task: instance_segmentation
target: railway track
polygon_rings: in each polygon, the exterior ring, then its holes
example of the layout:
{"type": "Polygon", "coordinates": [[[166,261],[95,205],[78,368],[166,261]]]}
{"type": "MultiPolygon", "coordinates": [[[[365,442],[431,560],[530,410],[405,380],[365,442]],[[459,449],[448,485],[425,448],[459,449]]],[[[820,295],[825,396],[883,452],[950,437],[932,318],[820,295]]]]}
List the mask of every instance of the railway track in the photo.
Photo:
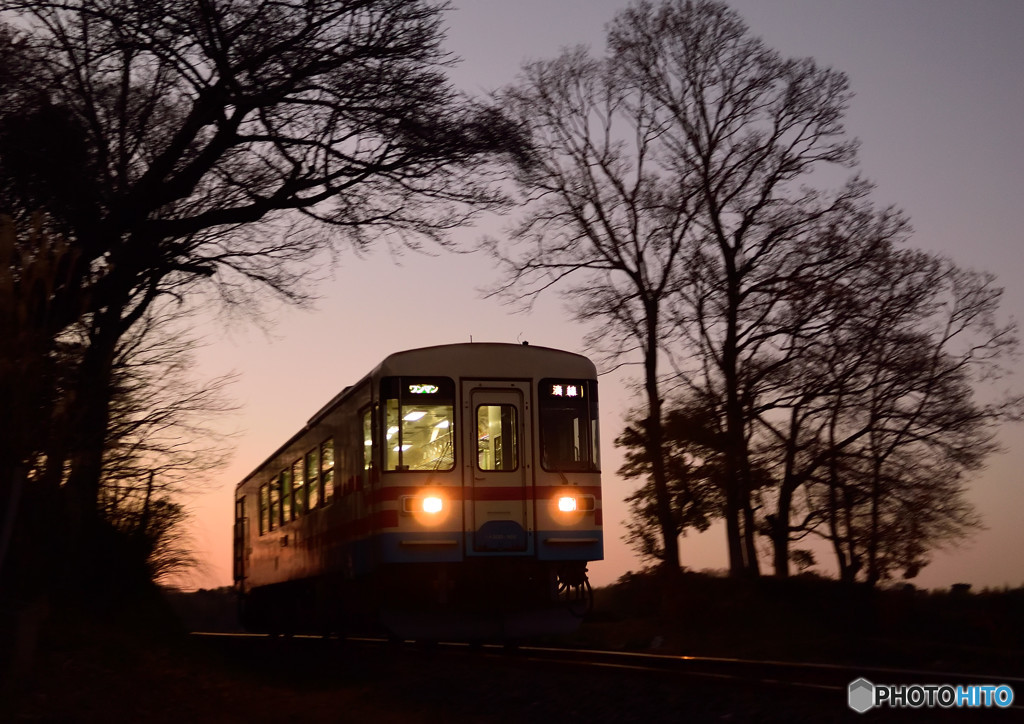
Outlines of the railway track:
{"type": "Polygon", "coordinates": [[[657,654],[650,653],[532,647],[523,647],[522,653],[538,660],[573,662],[583,665],[608,667],[656,672],[671,672],[689,676],[739,680],[774,685],[845,691],[850,682],[861,677],[897,684],[938,684],[951,682],[965,684],[992,685],[1008,683],[1024,690],[1024,678],[882,667],[856,666],[850,665],[657,654]]]}
{"type": "MultiPolygon", "coordinates": [[[[745,699],[798,700],[813,710],[817,707],[841,718],[854,714],[846,705],[850,683],[861,678],[886,685],[1011,687],[1020,696],[1001,712],[1018,719],[1024,712],[1024,678],[982,674],[850,665],[739,659],[535,646],[476,645],[441,642],[397,642],[379,638],[352,637],[340,642],[305,635],[285,639],[235,634],[224,639],[249,646],[271,645],[324,652],[325,647],[337,646],[379,656],[383,652],[396,652],[415,667],[425,664],[433,670],[450,662],[469,670],[513,668],[542,678],[566,677],[572,671],[574,680],[617,681],[651,681],[695,691],[740,692],[745,699]]],[[[921,708],[913,720],[930,719],[937,715],[962,715],[963,711],[921,708]]],[[[896,710],[876,711],[872,715],[911,716],[916,711],[896,710]]],[[[196,637],[212,639],[225,635],[197,633],[196,637]]],[[[621,701],[624,708],[636,705],[621,701]]]]}

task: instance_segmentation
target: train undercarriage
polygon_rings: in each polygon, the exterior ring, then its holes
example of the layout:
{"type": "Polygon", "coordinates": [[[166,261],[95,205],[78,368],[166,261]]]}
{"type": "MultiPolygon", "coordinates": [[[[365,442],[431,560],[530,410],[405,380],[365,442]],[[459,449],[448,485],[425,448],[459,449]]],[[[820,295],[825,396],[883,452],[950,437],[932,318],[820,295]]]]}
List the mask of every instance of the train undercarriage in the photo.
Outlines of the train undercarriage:
{"type": "Polygon", "coordinates": [[[240,597],[240,617],[246,630],[275,634],[354,635],[382,635],[404,639],[487,641],[507,641],[574,632],[592,605],[592,594],[585,561],[549,563],[509,559],[483,559],[455,564],[394,564],[380,567],[374,574],[358,579],[346,579],[339,574],[257,587],[240,597]]]}

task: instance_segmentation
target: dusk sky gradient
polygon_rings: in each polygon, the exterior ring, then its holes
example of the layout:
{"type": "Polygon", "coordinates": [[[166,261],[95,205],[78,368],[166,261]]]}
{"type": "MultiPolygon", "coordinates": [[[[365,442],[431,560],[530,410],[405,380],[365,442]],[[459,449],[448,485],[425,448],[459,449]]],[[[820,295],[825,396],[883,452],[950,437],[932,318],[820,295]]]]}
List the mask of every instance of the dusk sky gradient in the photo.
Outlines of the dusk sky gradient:
{"type": "MultiPolygon", "coordinates": [[[[1024,192],[1024,3],[1017,0],[736,0],[730,4],[768,45],[786,56],[808,56],[848,75],[855,95],[845,121],[849,134],[861,140],[860,172],[876,183],[875,203],[903,208],[915,228],[911,245],[952,257],[961,266],[995,272],[1004,289],[1004,316],[1024,320],[1024,247],[1020,223],[1024,192]]],[[[312,311],[272,306],[273,325],[268,333],[238,320],[211,319],[199,328],[207,343],[198,353],[196,375],[205,379],[234,370],[240,377],[229,393],[242,407],[223,427],[238,431],[234,455],[206,489],[187,501],[194,513],[193,543],[203,564],[190,583],[205,588],[231,584],[232,504],[235,486],[343,387],[356,381],[392,351],[439,344],[474,341],[522,342],[581,352],[584,333],[555,294],[543,300],[529,313],[517,313],[493,299],[483,299],[479,290],[496,282],[494,263],[480,254],[454,254],[438,249],[392,257],[383,244],[366,259],[344,252],[335,271],[315,288],[319,299],[312,311]]],[[[463,60],[451,73],[455,86],[479,96],[513,81],[524,59],[552,58],[562,47],[585,44],[602,53],[605,25],[626,3],[622,0],[462,0],[448,14],[447,49],[463,60]]],[[[967,542],[938,553],[913,583],[930,589],[967,581],[975,588],[1024,585],[1024,425],[1010,425],[1000,435],[1004,448],[970,484],[970,497],[987,527],[967,542]]],[[[635,367],[600,377],[606,560],[591,565],[591,582],[602,586],[643,565],[622,540],[627,509],[623,500],[639,483],[616,477],[622,454],[612,445],[634,400],[629,387],[635,367]]],[[[717,525],[703,534],[682,539],[682,563],[693,570],[727,567],[724,529],[717,525]]],[[[452,237],[468,249],[484,234],[501,238],[516,214],[503,218],[483,218],[476,227],[457,231],[452,237]]],[[[832,572],[831,551],[819,554],[820,571],[832,572]]],[[[997,388],[1024,387],[1020,371],[997,388]]]]}

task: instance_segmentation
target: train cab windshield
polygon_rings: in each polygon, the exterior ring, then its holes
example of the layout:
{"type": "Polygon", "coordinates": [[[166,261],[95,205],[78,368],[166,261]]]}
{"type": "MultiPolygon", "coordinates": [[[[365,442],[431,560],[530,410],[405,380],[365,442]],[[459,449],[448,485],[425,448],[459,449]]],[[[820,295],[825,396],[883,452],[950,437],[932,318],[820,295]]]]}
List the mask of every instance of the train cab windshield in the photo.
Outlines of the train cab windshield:
{"type": "Polygon", "coordinates": [[[430,377],[386,377],[381,382],[381,396],[385,411],[385,467],[385,471],[451,470],[454,466],[454,383],[450,378],[430,377]]]}
{"type": "Polygon", "coordinates": [[[595,380],[572,380],[547,378],[541,380],[539,387],[541,460],[543,469],[551,471],[578,472],[599,471],[597,384],[595,380]]]}

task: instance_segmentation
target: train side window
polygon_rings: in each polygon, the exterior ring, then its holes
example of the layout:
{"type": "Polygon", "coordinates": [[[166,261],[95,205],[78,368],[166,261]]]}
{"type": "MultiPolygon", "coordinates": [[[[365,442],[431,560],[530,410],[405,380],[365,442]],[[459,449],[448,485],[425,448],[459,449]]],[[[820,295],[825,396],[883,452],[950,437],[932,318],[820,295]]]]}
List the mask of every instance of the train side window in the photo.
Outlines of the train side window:
{"type": "Polygon", "coordinates": [[[269,521],[268,530],[272,531],[280,525],[280,515],[281,507],[280,500],[281,486],[280,475],[271,481],[269,488],[269,521]]]}
{"type": "Polygon", "coordinates": [[[335,462],[334,442],[332,438],[321,443],[320,450],[321,488],[322,492],[321,496],[323,505],[327,505],[331,503],[334,494],[335,462]]]}
{"type": "Polygon", "coordinates": [[[293,512],[292,519],[297,518],[304,514],[307,510],[305,477],[302,458],[292,463],[292,474],[293,512]]]}
{"type": "Polygon", "coordinates": [[[518,431],[517,411],[514,405],[500,404],[498,405],[481,405],[477,407],[477,460],[479,469],[486,471],[515,471],[518,467],[518,431]]]}
{"type": "Polygon", "coordinates": [[[375,456],[377,445],[373,422],[373,408],[368,408],[363,412],[362,429],[363,444],[362,467],[359,488],[361,489],[367,486],[371,482],[375,456]]]}
{"type": "Polygon", "coordinates": [[[259,534],[263,535],[268,531],[270,518],[269,509],[269,485],[264,485],[259,488],[259,534]]]}
{"type": "Polygon", "coordinates": [[[597,409],[597,383],[593,380],[566,380],[549,378],[541,380],[539,387],[539,405],[541,460],[544,469],[555,471],[599,471],[597,409]]]}
{"type": "Polygon", "coordinates": [[[247,546],[247,538],[249,534],[249,520],[246,510],[246,495],[236,500],[235,507],[235,522],[233,532],[233,580],[240,583],[245,577],[245,550],[247,546]]]}
{"type": "Polygon", "coordinates": [[[306,487],[308,498],[308,509],[313,510],[319,506],[319,448],[315,447],[310,451],[306,453],[305,460],[305,471],[306,487]]]}
{"type": "Polygon", "coordinates": [[[429,377],[392,377],[381,380],[381,392],[385,410],[385,470],[405,471],[428,470],[435,471],[452,469],[454,464],[454,383],[449,378],[429,377]]]}
{"type": "Polygon", "coordinates": [[[281,525],[289,522],[292,518],[292,471],[290,467],[282,471],[280,477],[281,483],[280,487],[281,511],[281,525]]]}

